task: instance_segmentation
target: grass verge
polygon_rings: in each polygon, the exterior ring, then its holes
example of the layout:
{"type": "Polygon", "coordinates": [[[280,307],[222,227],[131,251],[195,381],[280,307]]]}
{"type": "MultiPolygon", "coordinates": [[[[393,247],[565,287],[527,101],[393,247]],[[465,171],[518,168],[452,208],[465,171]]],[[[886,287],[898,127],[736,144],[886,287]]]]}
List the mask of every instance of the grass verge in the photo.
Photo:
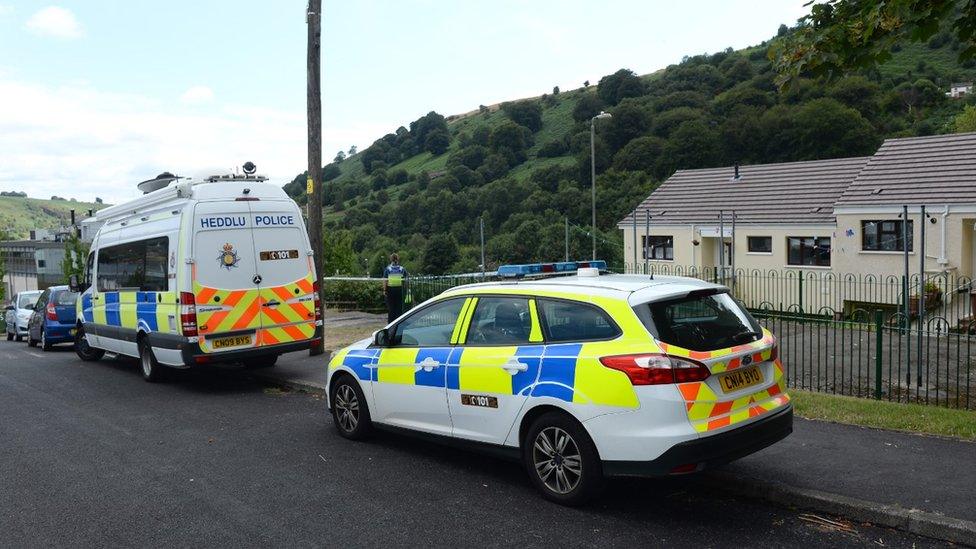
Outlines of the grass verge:
{"type": "Polygon", "coordinates": [[[918,433],[953,437],[972,441],[976,441],[976,412],[914,404],[899,403],[794,390],[790,390],[790,394],[793,399],[796,414],[805,418],[830,421],[847,424],[918,433]]]}

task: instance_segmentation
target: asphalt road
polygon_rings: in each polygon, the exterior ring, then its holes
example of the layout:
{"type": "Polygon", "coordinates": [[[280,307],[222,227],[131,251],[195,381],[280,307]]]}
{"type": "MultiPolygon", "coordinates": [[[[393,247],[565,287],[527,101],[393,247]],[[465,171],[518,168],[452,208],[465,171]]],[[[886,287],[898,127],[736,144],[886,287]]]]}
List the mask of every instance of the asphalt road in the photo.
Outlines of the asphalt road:
{"type": "Polygon", "coordinates": [[[336,436],[321,399],[267,388],[239,369],[179,373],[163,385],[143,382],[134,361],[80,362],[67,347],[48,353],[4,341],[0,342],[0,546],[378,546],[693,546],[697,547],[804,546],[939,546],[940,542],[827,516],[845,527],[824,526],[804,513],[704,490],[692,480],[613,482],[602,499],[585,509],[567,509],[538,498],[518,465],[394,435],[381,435],[367,443],[352,443],[336,436]]]}

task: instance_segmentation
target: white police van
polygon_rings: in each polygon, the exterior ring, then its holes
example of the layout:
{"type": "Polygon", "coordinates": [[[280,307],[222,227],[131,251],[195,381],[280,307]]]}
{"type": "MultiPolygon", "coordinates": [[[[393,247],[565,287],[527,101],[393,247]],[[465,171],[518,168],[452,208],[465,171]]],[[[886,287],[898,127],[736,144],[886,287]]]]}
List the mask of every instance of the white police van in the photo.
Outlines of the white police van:
{"type": "Polygon", "coordinates": [[[266,178],[254,175],[254,165],[245,164],[246,175],[213,176],[198,183],[166,173],[138,185],[147,194],[133,201],[98,211],[94,221],[100,226],[92,243],[84,281],[72,280],[72,287],[83,292],[78,302],[78,323],[74,349],[82,360],[98,360],[107,352],[139,358],[145,380],[156,381],[164,371],[159,365],[180,368],[219,362],[241,362],[249,366],[272,366],[282,353],[322,346],[321,309],[312,253],[299,207],[280,188],[266,182],[266,178]]]}

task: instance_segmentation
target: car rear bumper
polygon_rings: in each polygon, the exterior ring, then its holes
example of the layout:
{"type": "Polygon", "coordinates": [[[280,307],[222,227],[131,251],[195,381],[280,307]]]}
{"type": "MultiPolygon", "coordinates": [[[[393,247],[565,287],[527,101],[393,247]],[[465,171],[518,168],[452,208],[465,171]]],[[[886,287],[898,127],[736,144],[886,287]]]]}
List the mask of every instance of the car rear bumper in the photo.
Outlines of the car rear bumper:
{"type": "Polygon", "coordinates": [[[608,476],[629,476],[652,477],[677,474],[676,468],[682,468],[680,472],[696,472],[722,465],[758,451],[786,437],[792,432],[793,422],[793,406],[789,403],[786,407],[747,425],[718,434],[691,440],[674,445],[657,458],[649,461],[603,461],[604,474],[608,476]],[[693,464],[695,468],[688,470],[683,468],[693,464]]]}

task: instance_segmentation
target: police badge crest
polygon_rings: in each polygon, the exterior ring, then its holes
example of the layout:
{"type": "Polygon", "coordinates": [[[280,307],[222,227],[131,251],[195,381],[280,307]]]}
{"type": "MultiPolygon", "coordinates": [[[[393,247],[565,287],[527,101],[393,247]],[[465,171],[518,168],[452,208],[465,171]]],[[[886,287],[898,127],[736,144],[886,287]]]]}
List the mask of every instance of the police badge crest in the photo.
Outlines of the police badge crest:
{"type": "Polygon", "coordinates": [[[228,270],[236,268],[240,259],[233,246],[229,243],[225,243],[222,248],[222,252],[218,255],[217,260],[220,266],[228,270]]]}

